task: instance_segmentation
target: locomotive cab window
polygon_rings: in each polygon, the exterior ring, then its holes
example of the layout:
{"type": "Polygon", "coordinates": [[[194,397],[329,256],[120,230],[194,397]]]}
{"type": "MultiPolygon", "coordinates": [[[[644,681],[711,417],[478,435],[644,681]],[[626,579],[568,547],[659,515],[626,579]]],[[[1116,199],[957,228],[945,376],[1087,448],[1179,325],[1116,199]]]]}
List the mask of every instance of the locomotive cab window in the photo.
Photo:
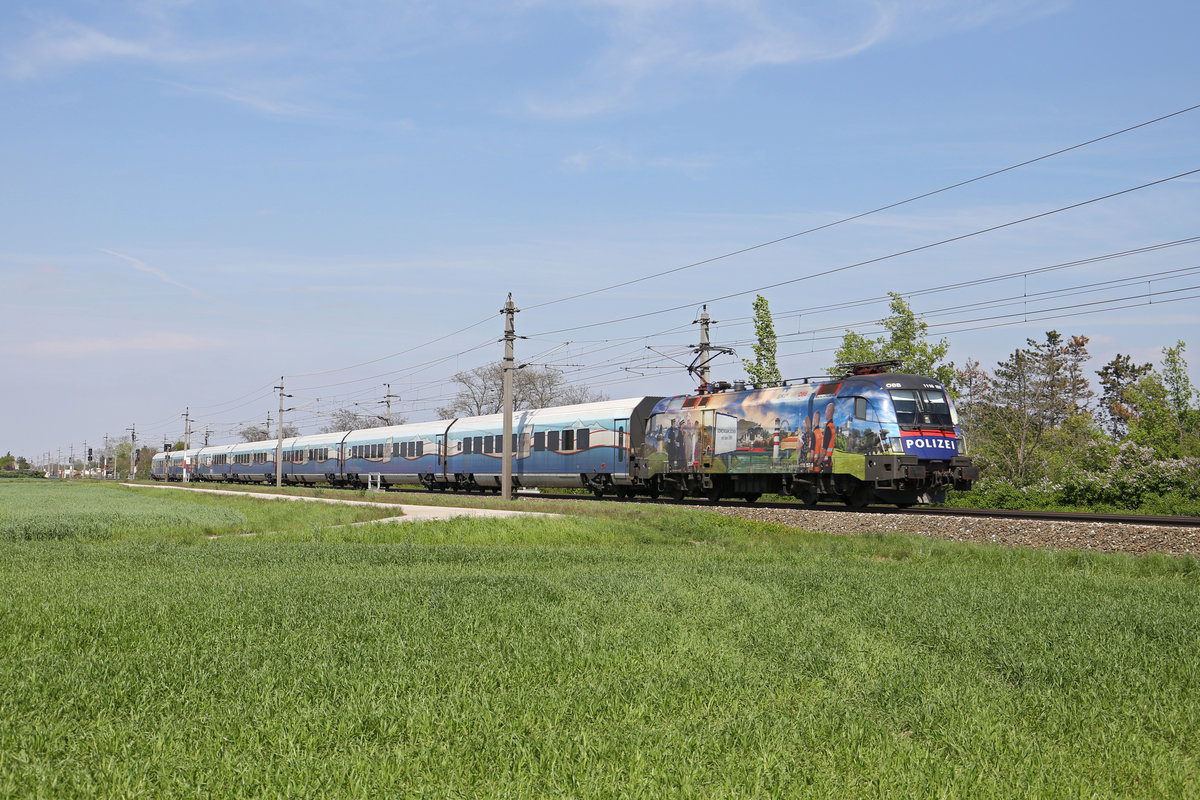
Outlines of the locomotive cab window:
{"type": "Polygon", "coordinates": [[[855,418],[862,420],[867,420],[867,410],[868,406],[866,398],[860,397],[854,397],[854,412],[855,418]]]}
{"type": "Polygon", "coordinates": [[[950,427],[954,424],[949,403],[944,392],[930,389],[891,389],[890,394],[892,398],[898,423],[903,426],[916,426],[929,425],[950,427]]]}

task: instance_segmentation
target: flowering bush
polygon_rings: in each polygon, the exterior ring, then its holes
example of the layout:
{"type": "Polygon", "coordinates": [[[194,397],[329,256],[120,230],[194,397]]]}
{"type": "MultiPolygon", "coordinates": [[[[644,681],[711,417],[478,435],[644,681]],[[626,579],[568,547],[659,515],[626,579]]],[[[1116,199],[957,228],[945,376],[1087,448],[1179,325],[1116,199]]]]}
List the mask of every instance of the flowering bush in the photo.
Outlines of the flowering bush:
{"type": "Polygon", "coordinates": [[[1065,477],[1061,494],[1063,503],[1074,505],[1096,505],[1101,504],[1132,508],[1140,506],[1149,496],[1175,494],[1188,501],[1200,500],[1200,459],[1192,457],[1159,459],[1152,448],[1126,441],[1119,448],[1116,457],[1110,468],[1102,472],[1078,471],[1065,477]]]}
{"type": "Polygon", "coordinates": [[[1200,458],[1191,457],[1159,459],[1152,448],[1127,441],[1121,444],[1109,464],[1090,469],[1082,465],[1071,465],[1061,470],[1058,475],[1026,486],[1019,486],[1003,477],[981,479],[970,493],[954,497],[951,502],[998,508],[1025,509],[1041,509],[1067,506],[1090,508],[1107,507],[1131,510],[1152,510],[1156,513],[1193,513],[1200,500],[1200,458]]]}

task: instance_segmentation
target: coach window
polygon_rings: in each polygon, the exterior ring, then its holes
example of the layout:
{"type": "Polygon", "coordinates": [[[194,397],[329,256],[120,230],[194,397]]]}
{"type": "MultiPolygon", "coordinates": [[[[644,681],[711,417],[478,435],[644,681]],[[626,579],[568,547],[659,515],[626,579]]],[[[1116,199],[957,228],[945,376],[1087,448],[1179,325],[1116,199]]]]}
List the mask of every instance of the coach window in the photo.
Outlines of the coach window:
{"type": "Polygon", "coordinates": [[[490,435],[483,438],[483,454],[493,454],[495,450],[494,445],[494,437],[490,435]]]}
{"type": "Polygon", "coordinates": [[[562,431],[562,448],[564,451],[575,450],[575,433],[573,429],[567,429],[562,431]]]}
{"type": "Polygon", "coordinates": [[[415,445],[415,457],[419,457],[423,456],[423,440],[419,440],[414,443],[415,445]]]}
{"type": "Polygon", "coordinates": [[[478,454],[482,452],[483,444],[483,436],[478,436],[474,437],[473,446],[474,452],[478,454]]]}
{"type": "Polygon", "coordinates": [[[546,448],[546,431],[535,431],[533,435],[533,451],[536,452],[544,451],[546,448]]]}
{"type": "Polygon", "coordinates": [[[556,451],[559,450],[559,431],[555,430],[546,432],[546,448],[552,451],[556,451]]]}
{"type": "Polygon", "coordinates": [[[587,450],[590,446],[590,428],[581,428],[576,433],[576,447],[580,450],[587,450]]]}

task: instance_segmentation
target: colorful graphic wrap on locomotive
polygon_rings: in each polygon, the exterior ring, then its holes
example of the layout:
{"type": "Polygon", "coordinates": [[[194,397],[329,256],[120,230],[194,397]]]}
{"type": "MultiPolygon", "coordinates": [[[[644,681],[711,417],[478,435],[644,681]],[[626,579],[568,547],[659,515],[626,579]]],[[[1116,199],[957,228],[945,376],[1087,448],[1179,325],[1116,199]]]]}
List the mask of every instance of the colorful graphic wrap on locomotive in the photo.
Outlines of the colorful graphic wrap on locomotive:
{"type": "Polygon", "coordinates": [[[644,452],[651,475],[683,472],[744,474],[765,473],[836,473],[865,479],[867,456],[892,453],[914,455],[923,460],[947,459],[960,453],[956,416],[942,386],[921,377],[896,375],[854,377],[823,383],[801,384],[735,392],[665,398],[654,407],[648,428],[644,452]]]}

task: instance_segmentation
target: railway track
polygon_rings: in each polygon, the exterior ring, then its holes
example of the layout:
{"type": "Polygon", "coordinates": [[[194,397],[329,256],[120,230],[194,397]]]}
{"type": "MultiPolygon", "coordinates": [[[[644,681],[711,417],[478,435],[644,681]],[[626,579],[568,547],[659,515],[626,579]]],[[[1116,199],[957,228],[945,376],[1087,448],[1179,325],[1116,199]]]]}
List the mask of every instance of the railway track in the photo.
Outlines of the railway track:
{"type": "MultiPolygon", "coordinates": [[[[609,497],[606,502],[665,503],[703,508],[750,508],[776,510],[809,511],[849,514],[956,517],[1004,520],[1017,520],[1167,527],[1200,528],[1200,517],[1047,511],[959,508],[936,506],[924,506],[901,509],[893,506],[870,506],[855,508],[835,503],[824,503],[813,506],[806,506],[798,502],[778,501],[760,501],[750,506],[741,500],[728,500],[714,504],[702,499],[690,499],[677,503],[661,499],[652,500],[643,496],[618,500],[609,497]]],[[[522,495],[548,500],[583,501],[595,500],[591,495],[575,495],[542,493],[522,495]]]]}

